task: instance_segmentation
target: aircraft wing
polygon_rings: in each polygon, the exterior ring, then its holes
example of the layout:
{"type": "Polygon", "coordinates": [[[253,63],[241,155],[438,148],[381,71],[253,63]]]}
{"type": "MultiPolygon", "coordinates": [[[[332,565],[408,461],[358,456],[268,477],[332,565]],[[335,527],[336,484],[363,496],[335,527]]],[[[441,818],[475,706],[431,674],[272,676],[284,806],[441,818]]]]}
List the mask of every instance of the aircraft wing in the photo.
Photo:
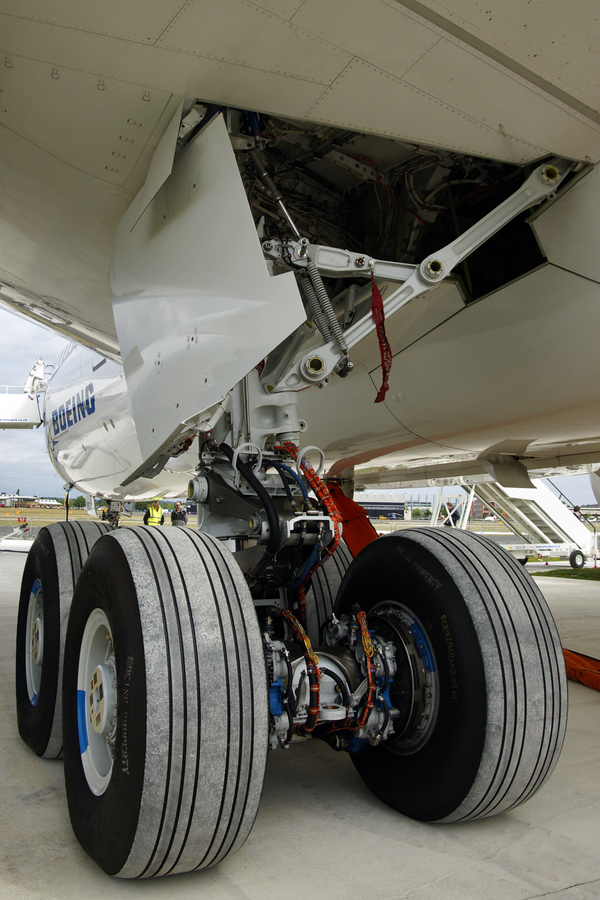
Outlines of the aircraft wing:
{"type": "Polygon", "coordinates": [[[151,159],[173,115],[186,98],[200,97],[209,103],[259,111],[308,123],[323,123],[349,132],[372,133],[423,147],[434,147],[522,165],[551,154],[592,163],[600,159],[600,113],[596,73],[600,37],[588,29],[588,4],[583,0],[568,5],[552,4],[552,14],[514,0],[492,0],[483,7],[456,0],[373,0],[369,5],[352,0],[198,0],[184,5],[180,0],[139,0],[125,10],[114,0],[92,6],[58,0],[49,7],[34,0],[0,0],[0,27],[2,56],[0,101],[2,205],[0,216],[0,302],[15,311],[116,359],[119,351],[108,286],[108,270],[116,225],[146,181],[151,159]]]}

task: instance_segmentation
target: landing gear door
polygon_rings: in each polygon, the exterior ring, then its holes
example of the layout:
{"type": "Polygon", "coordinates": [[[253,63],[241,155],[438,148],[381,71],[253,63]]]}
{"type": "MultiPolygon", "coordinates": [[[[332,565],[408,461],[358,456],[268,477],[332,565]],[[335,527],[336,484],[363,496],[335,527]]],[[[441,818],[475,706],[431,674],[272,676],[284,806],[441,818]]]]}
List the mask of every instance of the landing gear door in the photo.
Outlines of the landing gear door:
{"type": "Polygon", "coordinates": [[[144,460],[156,458],[185,430],[181,424],[200,419],[202,413],[219,403],[233,386],[306,319],[293,272],[269,276],[223,117],[217,114],[181,153],[170,175],[140,216],[135,203],[118,226],[111,269],[112,303],[132,411],[144,460]]]}

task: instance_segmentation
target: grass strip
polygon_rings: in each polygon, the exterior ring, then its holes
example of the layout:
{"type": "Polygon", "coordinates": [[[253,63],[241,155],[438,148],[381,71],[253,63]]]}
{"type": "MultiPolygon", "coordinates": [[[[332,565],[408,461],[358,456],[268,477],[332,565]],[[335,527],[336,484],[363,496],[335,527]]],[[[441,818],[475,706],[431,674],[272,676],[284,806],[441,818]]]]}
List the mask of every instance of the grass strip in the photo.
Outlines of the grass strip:
{"type": "Polygon", "coordinates": [[[566,569],[549,569],[530,573],[533,577],[543,576],[574,579],[590,581],[600,581],[600,567],[596,568],[566,569]]]}

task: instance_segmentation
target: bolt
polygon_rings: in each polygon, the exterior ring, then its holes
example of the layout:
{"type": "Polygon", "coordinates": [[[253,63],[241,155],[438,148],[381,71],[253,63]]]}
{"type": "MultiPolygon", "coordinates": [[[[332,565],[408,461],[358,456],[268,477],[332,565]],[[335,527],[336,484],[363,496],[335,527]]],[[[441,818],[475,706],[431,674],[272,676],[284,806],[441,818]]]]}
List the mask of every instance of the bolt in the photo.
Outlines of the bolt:
{"type": "Polygon", "coordinates": [[[363,267],[365,263],[365,261],[364,257],[357,257],[355,261],[356,268],[357,267],[363,267]]]}
{"type": "Polygon", "coordinates": [[[263,242],[262,247],[265,252],[271,252],[273,248],[273,246],[272,242],[267,240],[263,242]]]}
{"type": "Polygon", "coordinates": [[[299,241],[299,245],[295,251],[295,256],[300,259],[306,258],[307,254],[307,249],[309,242],[307,238],[303,238],[299,241]]]}

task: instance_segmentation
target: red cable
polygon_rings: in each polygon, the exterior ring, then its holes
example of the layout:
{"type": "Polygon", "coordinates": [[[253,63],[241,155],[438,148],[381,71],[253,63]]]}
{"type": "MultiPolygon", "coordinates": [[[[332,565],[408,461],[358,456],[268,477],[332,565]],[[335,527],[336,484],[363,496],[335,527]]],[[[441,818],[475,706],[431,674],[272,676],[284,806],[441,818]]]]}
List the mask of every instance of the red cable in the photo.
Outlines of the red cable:
{"type": "Polygon", "coordinates": [[[392,358],[391,349],[386,335],[385,326],[385,315],[382,296],[374,280],[373,272],[371,272],[372,292],[372,306],[371,310],[373,319],[375,323],[380,350],[382,373],[382,383],[374,402],[377,403],[381,402],[385,399],[385,395],[389,388],[388,381],[392,363],[392,358]]]}

